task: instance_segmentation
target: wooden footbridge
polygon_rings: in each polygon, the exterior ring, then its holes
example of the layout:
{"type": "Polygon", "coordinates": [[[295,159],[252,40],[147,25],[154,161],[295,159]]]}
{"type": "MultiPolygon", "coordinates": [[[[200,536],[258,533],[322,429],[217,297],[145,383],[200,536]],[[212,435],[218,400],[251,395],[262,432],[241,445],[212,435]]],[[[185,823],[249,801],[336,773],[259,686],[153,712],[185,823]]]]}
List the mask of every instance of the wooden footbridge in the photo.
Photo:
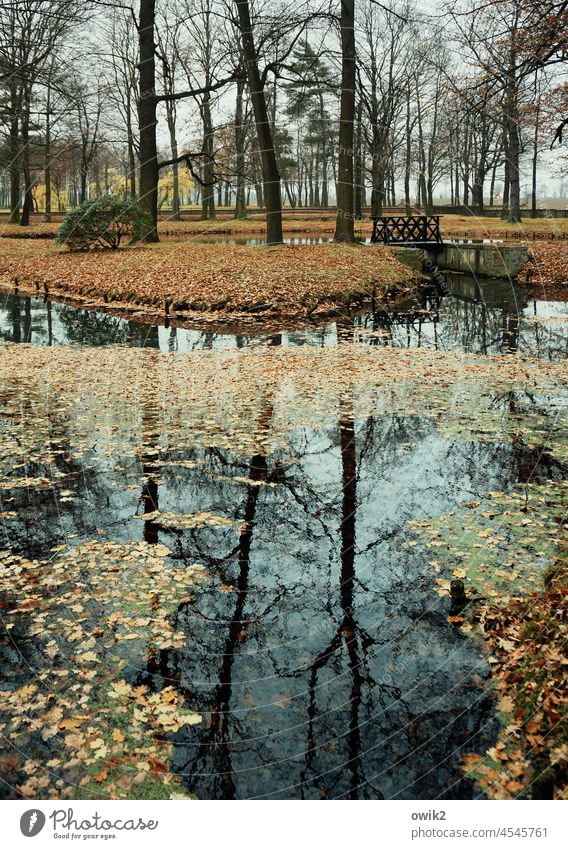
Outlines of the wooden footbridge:
{"type": "Polygon", "coordinates": [[[431,247],[443,244],[440,230],[440,216],[434,215],[412,215],[408,216],[394,215],[372,217],[373,227],[371,242],[402,246],[431,247]]]}
{"type": "Polygon", "coordinates": [[[442,240],[440,229],[440,215],[415,214],[410,216],[396,215],[388,215],[373,217],[372,243],[381,243],[393,247],[401,261],[414,269],[431,272],[432,268],[439,268],[483,277],[506,278],[515,279],[528,260],[528,248],[524,245],[506,245],[495,243],[477,243],[471,240],[448,242],[442,240]]]}

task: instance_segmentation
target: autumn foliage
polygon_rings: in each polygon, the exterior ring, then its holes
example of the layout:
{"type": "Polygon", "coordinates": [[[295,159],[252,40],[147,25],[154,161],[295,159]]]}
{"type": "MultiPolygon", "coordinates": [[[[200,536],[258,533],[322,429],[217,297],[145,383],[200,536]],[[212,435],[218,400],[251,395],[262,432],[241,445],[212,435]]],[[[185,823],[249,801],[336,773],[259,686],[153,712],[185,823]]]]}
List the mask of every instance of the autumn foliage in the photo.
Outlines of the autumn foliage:
{"type": "Polygon", "coordinates": [[[531,246],[529,254],[529,262],[521,275],[521,281],[526,288],[537,297],[548,299],[557,297],[563,300],[568,296],[568,245],[548,242],[531,246]]]}
{"type": "Polygon", "coordinates": [[[513,798],[520,795],[543,799],[568,799],[568,708],[566,670],[566,628],[568,624],[568,578],[567,559],[565,553],[549,571],[541,591],[532,593],[526,598],[512,600],[507,606],[488,605],[478,616],[493,660],[493,675],[496,680],[500,708],[510,719],[502,729],[496,746],[484,757],[472,755],[465,761],[491,799],[513,798]]]}
{"type": "Polygon", "coordinates": [[[259,247],[213,245],[194,243],[173,243],[104,252],[98,251],[78,255],[56,250],[52,245],[6,240],[6,247],[0,260],[0,284],[45,291],[52,295],[71,295],[81,300],[134,305],[154,311],[223,311],[234,313],[310,314],[319,307],[342,307],[367,301],[374,295],[380,296],[391,290],[404,289],[412,280],[412,272],[400,263],[389,249],[381,247],[318,245],[259,247]]]}

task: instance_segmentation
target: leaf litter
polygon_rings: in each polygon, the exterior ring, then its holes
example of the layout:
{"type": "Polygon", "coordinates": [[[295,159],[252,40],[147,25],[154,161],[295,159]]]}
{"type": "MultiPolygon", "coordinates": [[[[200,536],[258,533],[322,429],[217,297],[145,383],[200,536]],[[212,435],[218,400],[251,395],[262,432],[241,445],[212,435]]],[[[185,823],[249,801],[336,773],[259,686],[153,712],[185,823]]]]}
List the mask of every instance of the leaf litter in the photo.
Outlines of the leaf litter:
{"type": "MultiPolygon", "coordinates": [[[[186,453],[194,446],[224,448],[244,457],[291,449],[290,434],[301,427],[322,428],[349,400],[355,419],[398,412],[429,417],[447,438],[544,447],[561,461],[568,459],[568,431],[565,418],[566,374],[564,365],[509,356],[494,358],[416,350],[403,351],[353,344],[330,348],[257,348],[170,355],[147,349],[105,348],[95,352],[67,348],[49,349],[7,344],[0,346],[1,413],[0,488],[9,495],[22,487],[54,490],[74,497],[52,462],[61,454],[87,464],[151,455],[156,468],[196,463],[186,453]],[[267,402],[272,410],[270,430],[264,425],[267,402]],[[28,474],[32,466],[43,474],[28,474]]],[[[170,686],[154,694],[128,681],[128,669],[152,652],[184,646],[185,635],[173,629],[171,615],[182,598],[190,603],[192,587],[209,578],[200,564],[184,568],[170,564],[167,545],[94,539],[72,547],[57,547],[47,559],[30,560],[2,551],[2,591],[9,603],[5,619],[10,639],[34,638],[34,681],[2,693],[5,707],[2,731],[9,743],[5,764],[19,773],[18,792],[34,798],[130,797],[161,798],[184,792],[170,772],[171,734],[201,720],[170,686]],[[22,756],[32,737],[49,744],[49,756],[42,765],[22,756]]],[[[433,574],[445,594],[452,578],[462,578],[477,594],[478,625],[461,616],[454,618],[468,632],[484,627],[501,696],[501,713],[508,714],[514,742],[499,740],[494,754],[469,755],[465,763],[487,792],[497,798],[518,794],[531,783],[531,718],[524,723],[504,665],[522,642],[518,616],[498,634],[493,625],[514,606],[540,599],[538,581],[562,545],[566,488],[562,481],[543,489],[531,483],[507,493],[485,493],[463,505],[463,510],[414,529],[431,552],[433,574]]],[[[181,514],[153,511],[136,517],[168,527],[224,526],[230,520],[209,511],[181,514]]],[[[563,742],[545,752],[556,773],[564,762],[563,742]]],[[[557,688],[547,680],[539,692],[554,713],[557,688]]],[[[3,521],[10,523],[14,510],[3,510],[3,521]]],[[[249,478],[236,476],[233,482],[250,486],[249,478]]],[[[222,584],[221,592],[232,593],[231,585],[222,584]]]]}

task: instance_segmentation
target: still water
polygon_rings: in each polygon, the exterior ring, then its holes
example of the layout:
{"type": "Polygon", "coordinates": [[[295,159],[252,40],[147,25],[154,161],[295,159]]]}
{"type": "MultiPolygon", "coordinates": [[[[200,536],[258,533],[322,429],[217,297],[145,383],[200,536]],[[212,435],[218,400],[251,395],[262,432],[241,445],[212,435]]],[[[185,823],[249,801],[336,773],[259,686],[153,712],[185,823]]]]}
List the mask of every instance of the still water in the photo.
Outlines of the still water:
{"type": "Polygon", "coordinates": [[[41,299],[11,295],[0,295],[0,338],[7,341],[47,345],[100,346],[119,344],[137,347],[152,347],[164,352],[182,352],[203,349],[226,349],[271,343],[287,345],[336,345],[339,339],[402,347],[415,347],[489,355],[510,352],[556,360],[565,358],[568,353],[568,302],[529,300],[523,290],[508,281],[479,281],[467,275],[445,274],[449,294],[442,296],[427,288],[417,297],[372,314],[366,313],[338,319],[306,328],[265,334],[245,329],[238,333],[141,323],[112,315],[41,299]]]}
{"type": "MultiPolygon", "coordinates": [[[[126,669],[127,681],[157,689],[173,684],[204,721],[174,734],[174,769],[199,798],[410,799],[471,798],[478,794],[459,766],[462,753],[487,750],[496,737],[496,720],[489,668],[478,643],[448,621],[449,599],[436,594],[431,550],[414,542],[408,519],[430,519],[492,490],[506,491],[527,477],[523,445],[442,436],[432,419],[419,413],[386,412],[356,421],[347,409],[318,429],[300,426],[291,434],[289,449],[244,458],[226,448],[193,445],[171,452],[158,427],[143,439],[109,449],[95,441],[87,456],[76,460],[63,423],[51,432],[53,455],[50,466],[30,456],[25,463],[28,476],[52,480],[50,489],[3,489],[0,507],[13,517],[2,523],[2,548],[30,557],[48,557],[50,550],[73,539],[73,546],[98,534],[116,541],[139,539],[167,544],[176,565],[204,564],[209,579],[178,605],[173,624],[187,636],[185,647],[149,651],[126,669]],[[133,517],[158,510],[188,515],[200,511],[226,517],[226,524],[182,529],[133,517]]],[[[167,352],[236,348],[264,344],[332,346],[352,342],[490,354],[518,352],[553,360],[567,357],[566,304],[530,301],[512,285],[458,277],[448,280],[453,294],[441,298],[426,290],[419,299],[379,313],[348,317],[311,328],[263,335],[209,332],[199,329],[145,325],[109,315],[29,298],[2,296],[0,332],[4,341],[46,345],[151,347],[167,352]]],[[[17,651],[10,641],[1,644],[8,685],[22,685],[34,661],[34,640],[22,626],[17,651]]],[[[45,761],[53,744],[30,738],[28,755],[45,761]]],[[[531,468],[532,480],[539,481],[562,472],[537,465],[531,468]]]]}

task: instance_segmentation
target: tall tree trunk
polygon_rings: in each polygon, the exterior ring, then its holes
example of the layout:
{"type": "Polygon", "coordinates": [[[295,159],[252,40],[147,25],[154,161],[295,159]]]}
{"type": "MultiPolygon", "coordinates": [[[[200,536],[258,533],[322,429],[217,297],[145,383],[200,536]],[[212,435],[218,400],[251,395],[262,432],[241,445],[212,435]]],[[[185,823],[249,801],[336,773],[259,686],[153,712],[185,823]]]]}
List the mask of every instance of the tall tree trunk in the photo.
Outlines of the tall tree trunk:
{"type": "Polygon", "coordinates": [[[216,217],[215,200],[214,169],[214,137],[210,101],[211,97],[209,92],[205,92],[200,109],[202,118],[203,130],[203,146],[205,155],[203,165],[203,179],[204,183],[202,201],[202,213],[201,218],[205,220],[209,219],[214,220],[216,217]]]}
{"type": "Polygon", "coordinates": [[[319,177],[319,143],[316,147],[314,165],[315,165],[314,170],[315,179],[314,182],[314,207],[320,207],[319,177]]]}
{"type": "Polygon", "coordinates": [[[420,118],[418,123],[419,133],[419,148],[418,152],[419,156],[419,177],[418,181],[419,191],[419,206],[423,207],[426,212],[428,212],[428,206],[427,187],[426,182],[424,144],[421,119],[420,118]]]}
{"type": "Polygon", "coordinates": [[[478,153],[478,158],[475,169],[472,191],[472,200],[473,206],[478,213],[482,213],[484,206],[484,184],[487,167],[486,158],[486,149],[482,141],[482,148],[478,153]]]}
{"type": "MultiPolygon", "coordinates": [[[[172,181],[173,185],[172,192],[172,216],[174,220],[180,220],[180,214],[179,179],[179,162],[173,161],[172,168],[172,181]]],[[[168,118],[170,141],[171,156],[173,160],[178,159],[178,148],[176,132],[175,116],[168,118]]],[[[171,108],[168,108],[168,113],[171,113],[171,108]]]]}
{"type": "Polygon", "coordinates": [[[327,208],[329,204],[328,189],[328,173],[327,169],[328,151],[328,147],[327,134],[328,130],[325,118],[325,110],[323,98],[320,92],[319,101],[320,99],[320,119],[321,127],[322,149],[322,182],[321,205],[322,207],[327,208]]]}
{"type": "Polygon", "coordinates": [[[266,206],[267,240],[268,244],[283,243],[282,225],[282,207],[280,178],[267,111],[265,94],[259,71],[250,15],[249,0],[235,0],[238,12],[239,25],[248,83],[259,143],[264,187],[264,201],[266,206]]]}
{"type": "MultiPolygon", "coordinates": [[[[136,165],[135,154],[134,137],[132,125],[131,110],[131,92],[127,85],[126,99],[127,97],[126,116],[127,142],[129,179],[129,193],[132,200],[136,199],[136,165]]],[[[108,193],[108,189],[105,185],[105,193],[108,193]]]]}
{"type": "Polygon", "coordinates": [[[51,85],[48,83],[46,95],[46,113],[45,136],[44,159],[44,173],[45,193],[44,220],[51,223],[51,120],[51,85]]]}
{"type": "Polygon", "coordinates": [[[417,108],[418,144],[418,164],[419,168],[418,183],[419,193],[418,205],[423,206],[425,211],[428,212],[428,201],[426,179],[426,160],[424,138],[421,107],[417,79],[416,83],[417,99],[416,97],[417,108]]]}
{"type": "Polygon", "coordinates": [[[21,128],[22,150],[22,169],[24,180],[24,198],[20,221],[20,226],[29,226],[30,220],[30,214],[33,208],[32,184],[31,175],[30,150],[29,128],[30,120],[30,91],[25,85],[22,100],[22,115],[21,128]]]}
{"type": "Polygon", "coordinates": [[[242,219],[246,217],[245,187],[245,150],[246,130],[243,125],[244,119],[244,105],[243,96],[245,83],[244,79],[239,78],[237,81],[237,86],[235,110],[235,149],[236,183],[235,210],[234,215],[235,219],[242,219]]]}
{"type": "Polygon", "coordinates": [[[509,176],[510,172],[509,151],[509,146],[508,131],[505,126],[503,137],[504,163],[504,178],[502,210],[501,218],[506,219],[508,215],[510,188],[510,180],[509,176]]]}
{"type": "Polygon", "coordinates": [[[533,142],[532,171],[531,204],[531,217],[536,219],[537,213],[537,180],[538,158],[538,140],[540,120],[540,87],[538,77],[538,73],[535,73],[535,102],[536,106],[535,119],[535,124],[533,142]]]}
{"type": "Polygon", "coordinates": [[[505,98],[505,121],[508,139],[508,149],[507,154],[509,185],[509,199],[507,220],[511,222],[521,222],[520,197],[520,167],[519,163],[520,155],[519,120],[517,97],[517,90],[515,78],[515,67],[513,62],[510,72],[505,98]]]}
{"type": "Polygon", "coordinates": [[[469,120],[469,116],[466,116],[465,124],[462,139],[462,143],[461,152],[463,169],[462,176],[462,192],[463,190],[462,201],[464,206],[469,208],[469,189],[471,157],[471,130],[469,120]]]}
{"type": "Polygon", "coordinates": [[[21,157],[19,131],[20,97],[20,92],[18,86],[12,84],[10,88],[10,109],[11,113],[10,122],[10,136],[9,140],[10,156],[10,222],[15,223],[18,221],[20,206],[20,161],[21,157]]]}
{"type": "MultiPolygon", "coordinates": [[[[460,205],[459,175],[459,152],[456,158],[454,179],[455,187],[455,198],[456,206],[460,205]]],[[[456,130],[456,150],[459,151],[459,136],[456,130]]]]}
{"type": "Polygon", "coordinates": [[[158,184],[159,174],[156,137],[157,116],[156,114],[157,104],[155,88],[155,0],[140,0],[139,27],[139,76],[140,92],[137,105],[138,109],[140,156],[139,186],[140,190],[140,209],[147,214],[149,220],[144,239],[148,242],[159,242],[157,230],[158,200],[158,184]]]}
{"type": "Polygon", "coordinates": [[[520,142],[518,130],[518,119],[515,113],[511,120],[510,127],[509,162],[509,202],[508,221],[513,222],[517,222],[521,221],[520,195],[520,167],[519,163],[520,153],[520,142]]]}
{"type": "Polygon", "coordinates": [[[437,134],[440,90],[437,83],[436,90],[436,95],[434,101],[434,109],[430,109],[431,117],[431,130],[430,141],[428,146],[427,165],[427,212],[432,215],[434,198],[433,199],[434,178],[435,150],[438,145],[437,134]]]}
{"type": "Polygon", "coordinates": [[[384,175],[382,169],[382,162],[381,151],[376,141],[374,139],[372,148],[371,175],[371,217],[382,216],[383,206],[384,180],[384,175]]]}
{"type": "Polygon", "coordinates": [[[356,63],[354,27],[354,0],[341,0],[341,39],[342,63],[338,166],[337,195],[337,215],[334,242],[354,242],[353,187],[354,159],[353,153],[355,106],[356,63]]]}
{"type": "Polygon", "coordinates": [[[491,208],[494,204],[495,196],[495,190],[496,174],[498,162],[499,152],[495,156],[493,163],[491,174],[490,190],[489,205],[491,208]]]}
{"type": "Polygon", "coordinates": [[[411,138],[410,87],[408,85],[406,92],[406,121],[405,125],[406,135],[405,159],[404,189],[406,214],[410,216],[411,212],[410,180],[411,176],[411,160],[412,156],[411,143],[411,138]]]}
{"type": "Polygon", "coordinates": [[[357,109],[356,140],[354,170],[354,216],[356,220],[361,220],[362,216],[362,193],[363,173],[362,150],[362,110],[363,106],[362,99],[359,99],[357,109]]]}
{"type": "Polygon", "coordinates": [[[87,153],[84,150],[80,169],[80,191],[79,204],[84,203],[87,198],[88,168],[88,165],[85,158],[87,153]]]}

